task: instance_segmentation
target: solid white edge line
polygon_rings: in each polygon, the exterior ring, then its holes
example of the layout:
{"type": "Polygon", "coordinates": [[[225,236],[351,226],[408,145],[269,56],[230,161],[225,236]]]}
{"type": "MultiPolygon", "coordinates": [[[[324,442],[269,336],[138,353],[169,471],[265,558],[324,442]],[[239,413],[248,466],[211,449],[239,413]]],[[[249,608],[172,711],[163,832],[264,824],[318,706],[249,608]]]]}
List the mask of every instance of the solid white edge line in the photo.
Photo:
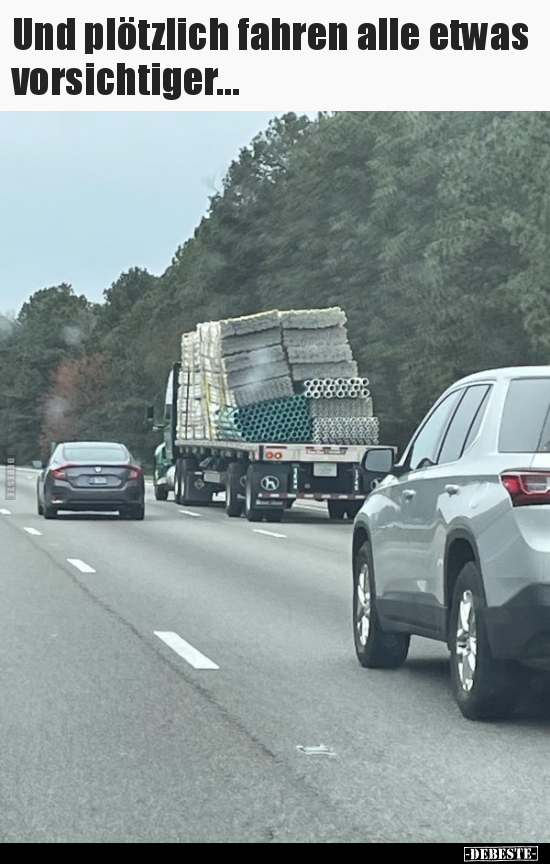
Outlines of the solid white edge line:
{"type": "Polygon", "coordinates": [[[154,634],[176,653],[189,663],[194,668],[200,670],[212,669],[217,671],[220,667],[183,639],[177,633],[170,631],[154,631],[154,634]]]}
{"type": "Polygon", "coordinates": [[[11,511],[7,509],[3,508],[0,508],[0,515],[11,515],[11,511]]]}
{"type": "Polygon", "coordinates": [[[94,573],[98,572],[80,559],[67,558],[66,560],[75,567],[82,573],[94,573]]]}
{"type": "Polygon", "coordinates": [[[193,517],[200,518],[201,514],[195,513],[191,511],[183,510],[181,510],[177,511],[185,515],[193,517]]]}
{"type": "Polygon", "coordinates": [[[35,536],[42,536],[42,532],[41,532],[36,529],[32,527],[24,527],[24,530],[29,534],[35,536]]]}
{"type": "Polygon", "coordinates": [[[271,537],[287,539],[287,535],[269,531],[270,530],[258,529],[251,529],[255,532],[253,533],[258,533],[264,535],[271,536],[271,537]]]}

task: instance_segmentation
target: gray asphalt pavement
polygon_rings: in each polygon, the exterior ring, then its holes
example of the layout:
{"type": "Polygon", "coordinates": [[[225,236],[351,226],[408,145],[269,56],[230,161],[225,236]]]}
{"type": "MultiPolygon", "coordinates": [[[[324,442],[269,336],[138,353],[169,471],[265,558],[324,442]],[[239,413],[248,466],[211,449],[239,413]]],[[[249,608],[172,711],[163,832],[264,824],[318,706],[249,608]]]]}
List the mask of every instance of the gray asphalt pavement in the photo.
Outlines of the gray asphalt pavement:
{"type": "Polygon", "coordinates": [[[192,509],[154,500],[149,490],[145,522],[122,521],[111,515],[67,514],[48,522],[35,513],[35,472],[18,468],[15,500],[4,501],[4,477],[0,471],[0,723],[4,745],[0,752],[0,842],[465,842],[547,842],[550,838],[546,799],[550,771],[545,758],[550,725],[550,706],[529,687],[517,718],[506,723],[474,724],[462,719],[449,693],[447,654],[442,645],[414,638],[408,663],[399,671],[363,671],[354,658],[351,628],[350,524],[329,522],[322,507],[294,507],[281,525],[227,519],[221,506],[192,509]],[[324,745],[333,755],[308,755],[298,748],[324,745]]]}

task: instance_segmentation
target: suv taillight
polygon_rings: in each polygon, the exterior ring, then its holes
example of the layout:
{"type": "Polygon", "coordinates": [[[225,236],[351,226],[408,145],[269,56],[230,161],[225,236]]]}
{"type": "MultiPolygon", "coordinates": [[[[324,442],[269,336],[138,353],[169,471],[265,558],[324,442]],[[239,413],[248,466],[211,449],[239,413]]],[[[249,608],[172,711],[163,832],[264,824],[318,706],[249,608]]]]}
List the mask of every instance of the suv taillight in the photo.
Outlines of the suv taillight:
{"type": "Polygon", "coordinates": [[[136,466],[128,465],[129,471],[128,480],[135,480],[139,479],[142,475],[142,469],[136,466]]]}
{"type": "Polygon", "coordinates": [[[513,506],[520,506],[542,504],[550,504],[550,472],[520,471],[507,471],[501,475],[501,481],[507,490],[511,497],[513,506]]]}

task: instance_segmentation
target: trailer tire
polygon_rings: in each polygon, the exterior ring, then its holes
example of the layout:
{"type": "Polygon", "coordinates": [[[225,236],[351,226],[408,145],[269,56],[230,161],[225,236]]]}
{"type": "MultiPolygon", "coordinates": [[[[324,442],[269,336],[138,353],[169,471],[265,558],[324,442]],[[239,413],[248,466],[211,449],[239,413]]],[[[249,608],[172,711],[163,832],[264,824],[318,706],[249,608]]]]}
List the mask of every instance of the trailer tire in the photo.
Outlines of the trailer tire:
{"type": "Polygon", "coordinates": [[[244,510],[246,518],[249,522],[258,522],[262,521],[264,514],[264,508],[253,507],[253,491],[252,487],[255,470],[255,465],[250,465],[247,471],[246,477],[245,496],[245,503],[244,510]]]}
{"type": "Polygon", "coordinates": [[[199,495],[193,495],[193,482],[190,476],[190,472],[194,472],[197,468],[198,464],[196,459],[182,459],[180,503],[187,506],[207,506],[211,503],[212,493],[207,491],[199,495]]]}
{"type": "Polygon", "coordinates": [[[176,504],[181,505],[182,503],[182,493],[183,489],[182,472],[182,464],[183,460],[177,459],[175,468],[174,499],[176,504]]]}
{"type": "Polygon", "coordinates": [[[174,499],[178,505],[190,504],[193,502],[186,497],[186,479],[188,470],[194,470],[198,464],[194,458],[179,458],[176,463],[174,499]]]}
{"type": "Polygon", "coordinates": [[[155,500],[160,501],[166,501],[168,497],[168,491],[166,486],[159,486],[154,483],[154,492],[155,500]]]}
{"type": "Polygon", "coordinates": [[[329,516],[331,520],[343,520],[346,515],[348,506],[348,502],[340,500],[330,500],[330,498],[327,502],[329,516]]]}
{"type": "Polygon", "coordinates": [[[347,515],[350,520],[354,520],[363,505],[363,501],[352,501],[347,504],[346,511],[347,515]]]}
{"type": "Polygon", "coordinates": [[[283,518],[284,510],[283,506],[280,508],[276,508],[270,509],[266,512],[265,517],[267,522],[275,523],[277,522],[281,522],[283,518]]]}
{"type": "Polygon", "coordinates": [[[228,465],[226,476],[226,514],[230,517],[240,517],[244,509],[244,502],[238,498],[239,492],[242,492],[243,487],[241,481],[243,476],[242,465],[238,462],[233,462],[228,465]]]}

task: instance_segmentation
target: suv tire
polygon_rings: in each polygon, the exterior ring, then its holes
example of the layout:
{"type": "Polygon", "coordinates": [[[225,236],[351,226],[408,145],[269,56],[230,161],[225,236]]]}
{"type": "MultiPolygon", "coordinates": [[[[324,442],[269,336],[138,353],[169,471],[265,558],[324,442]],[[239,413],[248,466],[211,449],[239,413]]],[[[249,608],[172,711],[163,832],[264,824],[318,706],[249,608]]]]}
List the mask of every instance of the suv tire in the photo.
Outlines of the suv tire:
{"type": "Polygon", "coordinates": [[[511,661],[496,660],[491,653],[483,613],[486,605],[482,579],[478,566],[473,562],[467,562],[459,573],[454,591],[449,626],[449,646],[451,650],[451,679],[454,696],[460,710],[465,717],[472,720],[487,720],[507,718],[513,713],[519,694],[519,665],[511,661]]]}
{"type": "Polygon", "coordinates": [[[376,607],[375,585],[370,544],[365,542],[360,549],[354,563],[353,594],[353,618],[354,640],[357,657],[362,666],[369,668],[397,668],[405,662],[409,650],[410,634],[384,631],[380,623],[376,607]]]}

